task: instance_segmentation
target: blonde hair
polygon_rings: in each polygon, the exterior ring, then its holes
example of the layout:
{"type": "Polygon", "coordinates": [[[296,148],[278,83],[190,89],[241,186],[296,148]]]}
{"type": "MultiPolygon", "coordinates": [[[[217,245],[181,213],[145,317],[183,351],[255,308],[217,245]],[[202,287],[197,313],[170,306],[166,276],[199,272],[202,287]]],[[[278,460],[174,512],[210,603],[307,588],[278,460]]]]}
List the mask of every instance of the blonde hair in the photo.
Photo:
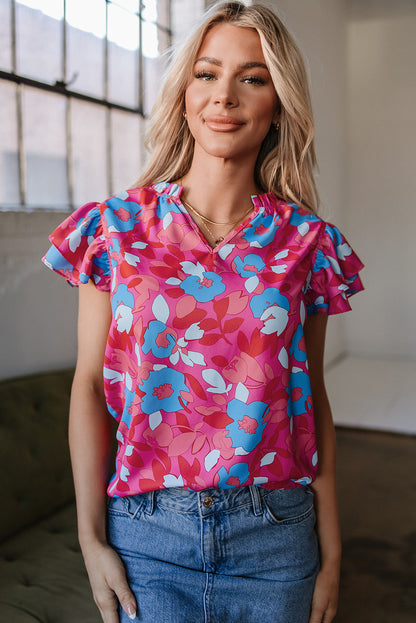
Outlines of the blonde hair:
{"type": "Polygon", "coordinates": [[[146,145],[150,150],[150,159],[137,183],[139,187],[162,181],[172,181],[182,178],[189,170],[193,159],[194,141],[183,114],[185,94],[193,69],[194,62],[206,33],[217,24],[226,23],[241,27],[255,29],[259,35],[264,56],[279,100],[280,114],[278,131],[272,126],[265,138],[259,151],[254,174],[256,183],[263,192],[272,192],[286,201],[292,201],[304,206],[313,212],[317,211],[319,199],[313,173],[316,163],[314,144],[314,127],[307,75],[301,54],[294,40],[277,16],[268,8],[259,4],[247,6],[240,2],[221,2],[212,7],[201,24],[185,43],[171,65],[153,109],[146,145]]]}

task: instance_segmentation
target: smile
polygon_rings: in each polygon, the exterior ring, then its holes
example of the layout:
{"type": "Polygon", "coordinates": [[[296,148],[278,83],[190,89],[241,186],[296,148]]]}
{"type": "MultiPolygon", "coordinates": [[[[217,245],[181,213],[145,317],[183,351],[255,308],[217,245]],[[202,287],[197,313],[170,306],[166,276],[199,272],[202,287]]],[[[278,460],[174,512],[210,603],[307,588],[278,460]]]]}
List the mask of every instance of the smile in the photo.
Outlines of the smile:
{"type": "Polygon", "coordinates": [[[206,126],[210,129],[214,131],[225,132],[233,131],[237,130],[244,125],[244,122],[232,117],[218,116],[211,116],[204,119],[206,126]]]}

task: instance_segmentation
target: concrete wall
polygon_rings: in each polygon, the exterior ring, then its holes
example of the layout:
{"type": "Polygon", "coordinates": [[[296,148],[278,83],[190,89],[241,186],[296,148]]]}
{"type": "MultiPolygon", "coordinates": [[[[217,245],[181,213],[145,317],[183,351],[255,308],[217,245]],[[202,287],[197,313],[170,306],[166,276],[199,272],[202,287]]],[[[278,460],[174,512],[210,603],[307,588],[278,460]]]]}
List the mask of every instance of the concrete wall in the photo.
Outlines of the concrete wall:
{"type": "MultiPolygon", "coordinates": [[[[349,234],[345,219],[347,180],[346,176],[347,156],[346,149],[347,109],[346,58],[347,51],[346,6],[344,0],[269,0],[264,2],[277,13],[295,38],[302,52],[308,69],[316,127],[316,143],[319,166],[319,173],[317,181],[323,205],[321,215],[338,226],[345,234],[354,247],[356,241],[349,234]]],[[[326,351],[326,360],[329,364],[347,349],[344,333],[345,317],[331,317],[329,324],[326,351]]]]}
{"type": "Polygon", "coordinates": [[[76,330],[77,292],[40,263],[40,259],[48,247],[47,235],[63,218],[65,214],[37,213],[17,213],[9,212],[0,214],[0,379],[28,373],[71,366],[75,363],[76,349],[76,330]]]}
{"type": "Polygon", "coordinates": [[[365,273],[366,296],[357,296],[354,317],[347,318],[346,331],[348,350],[355,353],[379,357],[416,359],[416,290],[415,283],[416,245],[415,241],[416,219],[415,199],[416,195],[415,153],[416,125],[416,2],[412,0],[349,0],[348,5],[348,79],[349,155],[348,202],[346,211],[347,227],[367,266],[365,273]]]}

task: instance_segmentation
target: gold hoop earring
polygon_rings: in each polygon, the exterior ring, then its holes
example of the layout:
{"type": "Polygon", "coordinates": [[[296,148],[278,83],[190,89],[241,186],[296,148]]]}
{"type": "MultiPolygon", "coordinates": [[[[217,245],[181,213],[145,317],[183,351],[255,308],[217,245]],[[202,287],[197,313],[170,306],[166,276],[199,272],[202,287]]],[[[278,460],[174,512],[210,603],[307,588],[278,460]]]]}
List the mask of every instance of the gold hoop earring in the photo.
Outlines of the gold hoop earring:
{"type": "Polygon", "coordinates": [[[276,131],[278,131],[280,127],[280,123],[278,122],[274,123],[273,124],[273,125],[276,131]]]}

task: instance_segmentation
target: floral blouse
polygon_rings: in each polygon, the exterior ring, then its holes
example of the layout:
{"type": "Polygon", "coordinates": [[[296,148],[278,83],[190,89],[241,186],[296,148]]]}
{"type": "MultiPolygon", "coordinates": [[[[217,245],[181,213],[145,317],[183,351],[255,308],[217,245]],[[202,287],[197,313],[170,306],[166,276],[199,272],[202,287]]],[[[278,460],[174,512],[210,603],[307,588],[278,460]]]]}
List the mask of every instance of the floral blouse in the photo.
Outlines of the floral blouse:
{"type": "Polygon", "coordinates": [[[270,489],[289,488],[310,484],[317,474],[317,461],[313,409],[303,331],[306,316],[318,313],[335,314],[351,309],[347,297],[363,289],[358,273],[363,266],[338,229],[296,205],[286,203],[270,193],[253,196],[253,212],[214,249],[209,246],[180,200],[181,186],[163,182],[153,186],[125,191],[102,203],[90,203],[76,210],[50,235],[52,246],[42,261],[76,286],[92,279],[98,289],[111,292],[112,320],[105,351],[104,384],[109,413],[118,421],[116,471],[108,486],[109,496],[123,496],[175,486],[198,490],[210,487],[225,488],[254,484],[270,489]]]}

